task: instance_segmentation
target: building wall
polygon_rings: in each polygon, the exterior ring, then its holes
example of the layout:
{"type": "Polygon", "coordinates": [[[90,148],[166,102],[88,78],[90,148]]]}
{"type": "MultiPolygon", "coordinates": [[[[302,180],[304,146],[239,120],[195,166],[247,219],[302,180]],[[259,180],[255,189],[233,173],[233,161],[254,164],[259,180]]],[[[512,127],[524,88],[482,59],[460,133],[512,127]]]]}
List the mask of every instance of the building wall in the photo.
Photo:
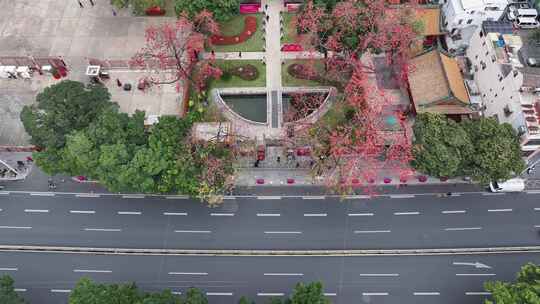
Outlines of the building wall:
{"type": "Polygon", "coordinates": [[[467,45],[469,38],[464,32],[464,29],[471,27],[480,27],[483,21],[491,20],[495,21],[500,19],[503,15],[508,4],[508,0],[441,0],[443,16],[442,26],[449,33],[449,37],[455,38],[451,40],[448,43],[454,47],[462,45],[467,45]],[[462,6],[464,2],[468,5],[466,7],[462,6]]]}
{"type": "MultiPolygon", "coordinates": [[[[500,62],[491,60],[495,54],[494,47],[487,35],[480,36],[481,26],[474,34],[470,40],[470,44],[466,52],[466,56],[471,61],[474,74],[474,80],[482,97],[483,113],[485,117],[496,117],[500,123],[510,123],[518,133],[526,126],[525,117],[521,106],[523,98],[532,98],[524,95],[529,93],[519,92],[523,82],[523,74],[514,68],[506,77],[503,77],[500,62]],[[506,106],[512,112],[509,114],[504,111],[506,106]]],[[[536,135],[527,133],[521,134],[521,141],[522,151],[534,151],[538,152],[540,148],[540,134],[536,135]]],[[[526,155],[530,157],[533,155],[526,155]]]]}

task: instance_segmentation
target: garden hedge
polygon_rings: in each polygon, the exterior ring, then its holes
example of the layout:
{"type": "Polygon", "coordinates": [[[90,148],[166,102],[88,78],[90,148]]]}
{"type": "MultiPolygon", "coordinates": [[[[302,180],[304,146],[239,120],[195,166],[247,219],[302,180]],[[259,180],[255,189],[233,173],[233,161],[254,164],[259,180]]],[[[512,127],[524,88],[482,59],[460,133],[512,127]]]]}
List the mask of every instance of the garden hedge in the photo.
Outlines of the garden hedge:
{"type": "Polygon", "coordinates": [[[246,16],[244,19],[244,27],[243,31],[239,35],[233,36],[227,36],[215,35],[211,37],[211,43],[215,45],[232,45],[241,43],[247,40],[256,32],[257,28],[257,18],[253,16],[246,16]]]}

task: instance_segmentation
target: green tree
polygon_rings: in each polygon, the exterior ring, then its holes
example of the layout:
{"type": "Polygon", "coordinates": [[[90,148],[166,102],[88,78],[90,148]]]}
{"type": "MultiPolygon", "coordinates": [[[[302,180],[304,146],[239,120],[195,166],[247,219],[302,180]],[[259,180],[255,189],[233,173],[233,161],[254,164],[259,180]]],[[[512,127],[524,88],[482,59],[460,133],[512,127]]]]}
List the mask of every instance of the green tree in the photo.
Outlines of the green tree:
{"type": "Polygon", "coordinates": [[[186,294],[183,300],[184,300],[184,304],[208,304],[208,299],[207,299],[205,294],[199,289],[195,288],[189,288],[186,292],[186,294]]]}
{"type": "Polygon", "coordinates": [[[415,137],[413,144],[414,159],[412,165],[418,170],[427,174],[439,177],[453,177],[463,173],[462,171],[465,160],[473,152],[473,145],[469,136],[463,127],[455,122],[446,118],[439,114],[426,113],[417,115],[413,130],[415,137]]]}
{"type": "Polygon", "coordinates": [[[212,12],[215,20],[221,22],[226,21],[230,19],[239,13],[240,0],[221,0],[217,1],[213,0],[176,0],[175,8],[178,15],[185,13],[191,18],[195,16],[198,13],[205,9],[212,12]]]}
{"type": "Polygon", "coordinates": [[[532,30],[528,36],[528,38],[531,40],[529,41],[536,44],[540,43],[540,29],[535,29],[533,30],[532,30]]]}
{"type": "Polygon", "coordinates": [[[323,286],[321,282],[312,282],[308,284],[298,283],[294,288],[292,296],[290,298],[290,304],[330,304],[330,302],[326,296],[324,295],[323,286]]]}
{"type": "Polygon", "coordinates": [[[0,278],[0,303],[5,304],[24,304],[25,302],[23,298],[14,290],[14,281],[10,276],[6,275],[5,275],[1,277],[0,278]]]}
{"type": "Polygon", "coordinates": [[[506,123],[500,124],[493,118],[482,118],[478,120],[465,121],[463,125],[469,136],[474,144],[474,151],[468,155],[464,170],[466,174],[483,183],[488,183],[495,180],[507,180],[516,174],[520,174],[525,168],[525,164],[521,156],[521,152],[518,137],[512,126],[506,123]]]}
{"type": "Polygon", "coordinates": [[[151,293],[146,295],[140,304],[183,304],[183,303],[180,297],[174,294],[169,290],[167,290],[169,289],[165,290],[160,293],[151,293]]]}
{"type": "Polygon", "coordinates": [[[243,296],[239,299],[239,300],[238,304],[255,304],[255,301],[249,300],[247,297],[243,296]]]}
{"type": "Polygon", "coordinates": [[[486,299],[485,304],[512,304],[516,303],[523,304],[536,304],[540,303],[540,266],[532,263],[525,264],[518,273],[516,282],[511,282],[513,283],[496,281],[492,282],[487,282],[484,284],[486,291],[491,292],[492,296],[492,300],[486,299]]]}
{"type": "Polygon", "coordinates": [[[70,294],[69,299],[69,304],[108,304],[112,303],[119,304],[130,304],[139,303],[143,298],[141,294],[134,283],[124,284],[106,284],[96,283],[88,278],[81,278],[70,294]]]}
{"type": "Polygon", "coordinates": [[[46,88],[43,92],[39,93],[36,98],[36,104],[24,107],[20,116],[26,131],[31,137],[31,143],[46,149],[53,148],[60,149],[64,147],[66,135],[75,130],[80,130],[86,127],[97,118],[104,108],[110,105],[110,95],[104,86],[89,85],[85,87],[83,83],[66,80],[46,88]]]}
{"type": "Polygon", "coordinates": [[[43,92],[37,95],[35,105],[25,106],[22,111],[20,116],[26,131],[31,137],[31,143],[43,149],[33,155],[37,163],[46,173],[53,174],[65,171],[65,165],[62,160],[62,150],[66,144],[67,136],[72,132],[82,130],[92,123],[102,112],[106,108],[111,106],[110,95],[105,87],[90,85],[86,86],[79,82],[66,80],[46,88],[43,92]]]}

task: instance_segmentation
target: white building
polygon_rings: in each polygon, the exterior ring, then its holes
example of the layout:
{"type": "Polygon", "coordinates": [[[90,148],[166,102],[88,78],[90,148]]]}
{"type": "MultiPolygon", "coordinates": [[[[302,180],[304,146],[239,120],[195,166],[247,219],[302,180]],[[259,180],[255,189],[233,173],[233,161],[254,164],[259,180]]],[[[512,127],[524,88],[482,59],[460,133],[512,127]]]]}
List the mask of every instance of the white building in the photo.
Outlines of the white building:
{"type": "Polygon", "coordinates": [[[496,21],[502,18],[508,4],[509,0],[441,0],[443,16],[442,21],[442,27],[449,33],[446,40],[449,50],[459,50],[464,48],[468,45],[470,38],[483,21],[496,21]]]}
{"type": "Polygon", "coordinates": [[[470,70],[467,72],[472,75],[473,81],[470,86],[475,86],[481,98],[481,109],[484,116],[496,118],[500,123],[510,123],[520,136],[523,156],[529,159],[535,153],[540,153],[540,96],[535,93],[536,87],[540,87],[540,76],[536,82],[531,80],[530,75],[524,75],[518,68],[523,67],[518,58],[518,52],[522,45],[521,37],[513,34],[512,24],[507,22],[488,22],[483,23],[474,33],[470,40],[470,44],[466,51],[466,56],[470,70]]]}

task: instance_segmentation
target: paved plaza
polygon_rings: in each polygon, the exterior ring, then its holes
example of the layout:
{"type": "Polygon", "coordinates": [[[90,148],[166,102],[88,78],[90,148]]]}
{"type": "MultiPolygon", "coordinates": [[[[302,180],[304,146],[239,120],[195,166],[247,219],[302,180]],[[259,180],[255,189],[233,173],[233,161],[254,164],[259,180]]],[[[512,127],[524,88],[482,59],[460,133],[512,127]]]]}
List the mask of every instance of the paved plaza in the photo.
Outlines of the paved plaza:
{"type": "MultiPolygon", "coordinates": [[[[125,60],[131,58],[135,52],[144,45],[144,30],[148,25],[176,20],[168,17],[132,17],[128,10],[116,11],[115,17],[109,0],[94,0],[95,6],[91,6],[89,1],[84,0],[85,8],[80,8],[77,1],[55,0],[0,0],[0,58],[15,56],[50,57],[60,56],[66,61],[69,70],[68,79],[85,82],[89,80],[85,73],[89,58],[104,60],[125,60]]],[[[0,145],[28,145],[28,138],[18,116],[24,105],[32,104],[36,95],[45,87],[57,82],[50,74],[42,76],[35,74],[31,80],[15,79],[0,79],[0,140],[0,145]]],[[[136,109],[147,110],[149,115],[168,114],[180,114],[182,95],[167,87],[155,88],[150,93],[143,93],[136,90],[125,92],[115,86],[115,79],[111,78],[109,86],[112,96],[112,100],[118,102],[122,110],[132,114],[136,109]]],[[[136,82],[143,74],[117,70],[113,73],[124,82],[130,82],[136,89],[136,82]]]]}

